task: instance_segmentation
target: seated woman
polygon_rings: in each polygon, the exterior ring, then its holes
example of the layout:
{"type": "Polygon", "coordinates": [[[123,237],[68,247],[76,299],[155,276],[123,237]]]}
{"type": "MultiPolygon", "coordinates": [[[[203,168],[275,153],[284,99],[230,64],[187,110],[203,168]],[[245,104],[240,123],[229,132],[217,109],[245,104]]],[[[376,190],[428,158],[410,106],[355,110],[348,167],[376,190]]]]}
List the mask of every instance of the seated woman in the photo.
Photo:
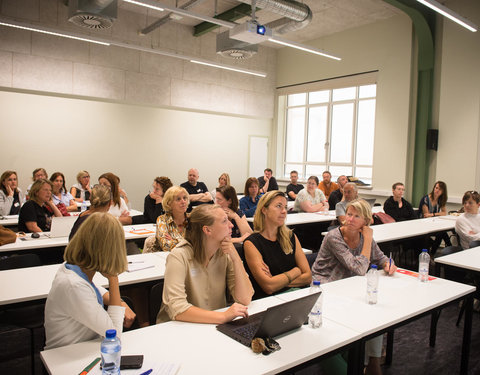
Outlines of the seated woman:
{"type": "MultiPolygon", "coordinates": [[[[45,169],[43,168],[36,168],[32,173],[32,178],[33,182],[34,182],[39,179],[48,179],[48,175],[45,169]]],[[[32,188],[33,183],[29,185],[26,190],[26,198],[29,199],[29,193],[31,186],[32,188]]]]}
{"type": "Polygon", "coordinates": [[[153,182],[153,191],[148,194],[145,198],[144,203],[144,212],[143,214],[145,223],[156,223],[158,217],[165,213],[162,203],[164,195],[169,188],[173,186],[171,180],[167,177],[161,176],[163,177],[156,177],[153,182]]]}
{"type": "Polygon", "coordinates": [[[232,233],[232,243],[242,243],[252,232],[245,215],[238,207],[238,200],[236,192],[233,186],[228,185],[222,187],[216,188],[216,202],[226,213],[233,226],[232,233]]]}
{"type": "Polygon", "coordinates": [[[91,193],[92,187],[90,184],[90,176],[88,172],[83,170],[78,173],[76,177],[77,183],[72,186],[70,190],[71,194],[77,202],[89,201],[91,193]]]}
{"type": "Polygon", "coordinates": [[[45,349],[49,349],[94,339],[105,335],[105,331],[109,329],[116,329],[117,335],[121,335],[123,325],[128,326],[133,320],[135,316],[121,300],[119,288],[118,275],[127,269],[127,263],[124,231],[117,219],[107,213],[93,213],[85,222],[66,248],[64,257],[65,261],[57,272],[47,299],[45,307],[45,322],[46,344],[45,349]],[[101,287],[97,287],[92,281],[97,271],[108,279],[109,291],[101,287]],[[106,311],[104,305],[109,306],[106,311]]]}
{"type": "Polygon", "coordinates": [[[0,178],[0,215],[18,215],[20,211],[21,206],[25,203],[25,197],[21,190],[18,187],[18,179],[17,175],[15,171],[5,171],[0,178]]]}
{"type": "Polygon", "coordinates": [[[186,212],[189,204],[189,196],[187,191],[183,188],[179,186],[173,186],[168,189],[163,199],[163,207],[165,211],[165,214],[158,217],[157,222],[157,227],[156,231],[155,242],[152,243],[153,236],[146,239],[144,252],[165,251],[170,251],[182,240],[185,233],[185,228],[187,216],[186,212]]]}
{"type": "MultiPolygon", "coordinates": [[[[323,241],[312,269],[313,279],[326,283],[357,275],[366,275],[370,264],[376,264],[380,270],[382,267],[387,274],[392,275],[396,271],[396,267],[392,262],[391,266],[389,260],[383,253],[373,239],[373,230],[369,227],[372,217],[370,205],[363,199],[358,199],[351,202],[347,205],[345,221],[343,225],[328,232],[323,241]]],[[[367,368],[367,374],[377,373],[381,374],[380,363],[382,348],[383,334],[366,342],[365,352],[367,368]]]]}
{"type": "Polygon", "coordinates": [[[173,320],[202,323],[210,323],[221,324],[232,320],[237,317],[248,317],[247,306],[251,300],[253,289],[239,256],[230,239],[232,225],[224,211],[217,205],[201,205],[193,210],[189,218],[184,240],[179,243],[171,252],[167,258],[166,265],[162,305],[157,317],[157,323],[173,320]],[[223,312],[212,311],[227,306],[225,291],[227,287],[235,303],[223,312]]]}
{"type": "Polygon", "coordinates": [[[306,189],[302,189],[297,195],[294,205],[294,210],[298,212],[313,212],[324,211],[328,210],[328,202],[322,190],[318,189],[319,179],[315,176],[310,176],[307,181],[306,189]]]}
{"type": "Polygon", "coordinates": [[[52,184],[49,180],[43,179],[39,179],[34,182],[30,190],[30,199],[20,208],[18,225],[19,231],[28,232],[38,232],[49,231],[51,226],[51,217],[54,216],[61,217],[62,214],[53,202],[52,197],[52,184]]]}
{"type": "Polygon", "coordinates": [[[216,197],[217,188],[220,188],[224,186],[229,186],[230,184],[230,178],[228,174],[226,173],[222,173],[219,178],[218,181],[218,187],[210,192],[211,195],[214,203],[215,203],[216,197]]]}
{"type": "Polygon", "coordinates": [[[251,177],[246,180],[244,191],[244,196],[240,200],[240,208],[244,213],[248,217],[253,217],[255,213],[258,203],[260,199],[261,195],[259,195],[259,184],[258,179],[254,177],[251,177]]]}
{"type": "Polygon", "coordinates": [[[470,246],[470,242],[480,240],[480,216],[479,212],[480,204],[480,194],[475,191],[468,191],[463,195],[462,201],[464,212],[457,220],[455,226],[455,232],[459,235],[462,249],[468,249],[470,246]]]}
{"type": "Polygon", "coordinates": [[[91,191],[90,201],[90,205],[89,209],[81,213],[78,218],[73,225],[71,231],[69,235],[69,241],[70,241],[83,223],[90,215],[96,212],[101,212],[105,213],[108,212],[111,202],[111,192],[109,188],[103,185],[95,185],[91,191]]]}
{"type": "Polygon", "coordinates": [[[114,216],[118,218],[122,225],[129,225],[133,222],[127,205],[123,198],[120,195],[119,185],[120,179],[114,174],[109,172],[103,174],[98,178],[99,184],[109,187],[111,191],[112,195],[112,203],[110,207],[108,212],[114,216]]]}
{"type": "Polygon", "coordinates": [[[311,281],[311,273],[309,265],[298,239],[292,231],[285,226],[285,221],[287,213],[287,201],[284,192],[276,190],[267,193],[260,199],[254,219],[254,233],[247,238],[244,243],[244,251],[247,264],[253,277],[252,281],[255,291],[254,299],[261,298],[269,295],[286,291],[290,288],[308,286],[311,281]]]}
{"type": "MultiPolygon", "coordinates": [[[[65,184],[65,179],[63,173],[59,172],[55,172],[50,178],[50,180],[53,184],[52,198],[55,205],[63,204],[67,211],[77,211],[78,207],[72,195],[66,191],[65,184]]],[[[68,216],[61,208],[60,210],[64,215],[68,216]]]]}

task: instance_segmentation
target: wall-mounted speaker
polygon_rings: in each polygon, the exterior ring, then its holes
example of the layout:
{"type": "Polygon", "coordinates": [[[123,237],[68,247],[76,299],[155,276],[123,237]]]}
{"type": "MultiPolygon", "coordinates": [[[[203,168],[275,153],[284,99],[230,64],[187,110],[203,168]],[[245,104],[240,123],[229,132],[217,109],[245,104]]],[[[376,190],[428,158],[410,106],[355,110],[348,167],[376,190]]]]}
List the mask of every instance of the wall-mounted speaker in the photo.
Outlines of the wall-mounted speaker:
{"type": "Polygon", "coordinates": [[[438,147],[438,129],[428,129],[427,132],[427,136],[426,145],[427,149],[437,151],[438,147]]]}

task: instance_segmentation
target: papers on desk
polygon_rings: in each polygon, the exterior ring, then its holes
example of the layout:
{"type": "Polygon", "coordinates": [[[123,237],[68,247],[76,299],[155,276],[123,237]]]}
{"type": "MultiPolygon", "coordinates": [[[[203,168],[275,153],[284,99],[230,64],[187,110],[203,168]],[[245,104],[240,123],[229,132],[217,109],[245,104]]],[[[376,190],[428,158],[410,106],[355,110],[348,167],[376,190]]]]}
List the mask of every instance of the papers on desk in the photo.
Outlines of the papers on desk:
{"type": "Polygon", "coordinates": [[[152,264],[147,262],[141,261],[134,261],[128,263],[128,267],[127,272],[132,272],[150,268],[152,268],[155,266],[152,264]]]}
{"type": "MultiPolygon", "coordinates": [[[[400,269],[397,269],[397,272],[405,275],[412,276],[416,278],[418,278],[418,273],[413,271],[402,269],[398,268],[400,269]]],[[[429,276],[428,279],[428,281],[431,281],[436,279],[435,277],[431,276],[429,276]]]]}
{"type": "Polygon", "coordinates": [[[141,228],[137,229],[133,229],[129,231],[129,233],[134,234],[140,235],[155,234],[155,232],[151,230],[144,228],[141,228]]]}
{"type": "MultiPolygon", "coordinates": [[[[175,375],[180,368],[180,364],[178,363],[161,362],[149,361],[145,360],[141,368],[142,369],[122,369],[121,371],[122,375],[140,375],[146,372],[150,369],[153,371],[148,375],[175,375]]],[[[100,368],[100,362],[88,373],[94,375],[102,375],[102,371],[100,368]]]]}

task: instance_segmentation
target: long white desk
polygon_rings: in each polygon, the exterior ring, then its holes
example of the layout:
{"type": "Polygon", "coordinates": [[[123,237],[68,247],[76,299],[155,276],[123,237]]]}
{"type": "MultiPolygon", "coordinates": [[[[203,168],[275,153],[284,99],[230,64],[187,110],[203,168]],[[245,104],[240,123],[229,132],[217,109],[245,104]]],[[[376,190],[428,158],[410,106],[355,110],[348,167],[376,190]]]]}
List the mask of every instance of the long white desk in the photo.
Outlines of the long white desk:
{"type": "MultiPolygon", "coordinates": [[[[196,374],[222,375],[226,373],[242,375],[275,374],[336,350],[355,342],[360,338],[359,334],[341,324],[325,319],[322,328],[315,329],[305,326],[277,339],[282,349],[267,356],[253,353],[251,349],[217,331],[214,324],[198,324],[178,322],[170,322],[124,333],[122,337],[122,355],[135,354],[144,354],[145,366],[134,374],[138,374],[150,368],[146,366],[147,362],[172,362],[181,364],[177,375],[196,374]]],[[[95,358],[100,355],[100,340],[95,340],[41,352],[41,357],[49,372],[56,375],[78,373],[95,358]]],[[[255,313],[282,302],[278,297],[268,297],[260,300],[253,301],[249,307],[249,313],[255,313]]],[[[100,373],[92,371],[92,375],[100,373]]],[[[98,365],[94,370],[98,371],[98,365]]]]}
{"type": "Polygon", "coordinates": [[[0,225],[2,225],[6,227],[11,226],[17,225],[18,223],[18,215],[6,215],[1,217],[0,220],[0,225]]]}
{"type": "MultiPolygon", "coordinates": [[[[5,252],[21,251],[55,247],[67,246],[68,242],[68,237],[49,238],[46,234],[50,232],[42,232],[40,238],[36,239],[31,238],[31,234],[27,234],[25,241],[18,237],[15,243],[7,244],[0,247],[0,253],[5,252]]],[[[156,230],[156,226],[153,224],[139,224],[137,225],[132,225],[124,226],[125,236],[126,240],[132,240],[144,238],[155,234],[156,230]]]]}
{"type": "Polygon", "coordinates": [[[451,254],[436,258],[435,259],[435,263],[438,263],[454,267],[460,268],[477,272],[480,272],[480,247],[476,247],[464,250],[451,254]]]}
{"type": "MultiPolygon", "coordinates": [[[[60,264],[50,265],[19,269],[0,271],[0,301],[0,305],[6,305],[23,302],[45,299],[50,291],[51,285],[60,264]]],[[[129,261],[134,262],[143,261],[145,265],[152,265],[154,267],[132,272],[125,272],[119,275],[119,284],[122,286],[151,281],[160,280],[164,278],[165,270],[165,264],[168,253],[159,252],[157,253],[131,255],[127,257],[129,261]]],[[[98,273],[94,276],[94,283],[108,288],[108,280],[98,273]]]]}

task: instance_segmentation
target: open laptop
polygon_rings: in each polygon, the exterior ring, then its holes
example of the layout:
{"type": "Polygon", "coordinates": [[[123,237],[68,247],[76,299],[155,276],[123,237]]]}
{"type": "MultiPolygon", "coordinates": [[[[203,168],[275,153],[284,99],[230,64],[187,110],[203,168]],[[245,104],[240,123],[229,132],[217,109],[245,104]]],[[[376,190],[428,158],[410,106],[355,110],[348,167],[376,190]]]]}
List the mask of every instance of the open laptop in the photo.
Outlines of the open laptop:
{"type": "Polygon", "coordinates": [[[65,217],[52,217],[52,221],[50,231],[50,233],[45,235],[51,238],[68,237],[73,226],[78,217],[79,216],[67,216],[65,217]]]}
{"type": "Polygon", "coordinates": [[[216,329],[243,344],[249,347],[254,337],[268,337],[272,338],[300,327],[306,322],[308,315],[319,296],[321,292],[310,294],[304,297],[271,307],[264,311],[253,315],[216,326],[216,329]]]}

